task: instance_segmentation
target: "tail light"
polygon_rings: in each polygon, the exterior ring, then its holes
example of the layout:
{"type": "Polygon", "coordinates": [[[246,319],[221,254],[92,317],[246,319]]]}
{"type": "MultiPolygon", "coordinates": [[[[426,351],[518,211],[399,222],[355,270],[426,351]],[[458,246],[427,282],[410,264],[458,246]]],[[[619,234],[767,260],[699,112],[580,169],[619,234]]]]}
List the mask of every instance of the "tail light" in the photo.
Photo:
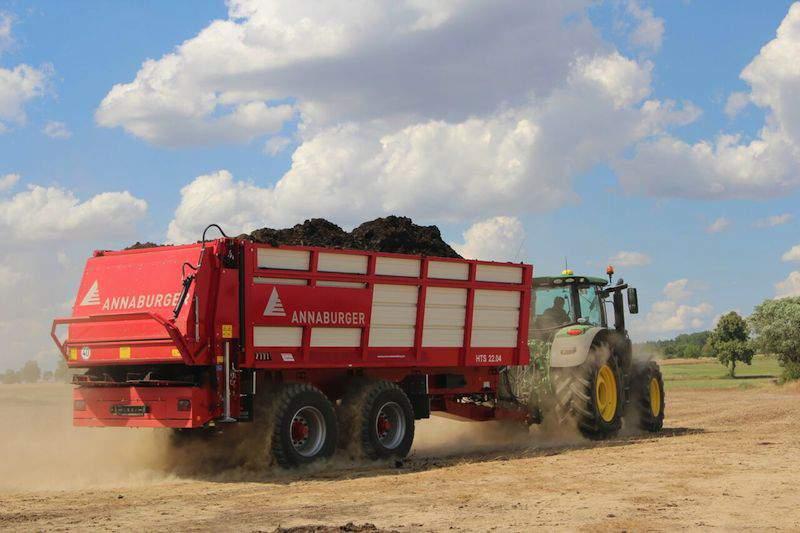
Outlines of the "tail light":
{"type": "Polygon", "coordinates": [[[191,400],[187,399],[179,399],[177,402],[177,410],[180,411],[190,411],[191,409],[191,400]]]}
{"type": "Polygon", "coordinates": [[[584,333],[584,330],[575,328],[577,329],[569,329],[567,332],[567,334],[571,336],[575,336],[580,335],[584,333]]]}
{"type": "Polygon", "coordinates": [[[76,399],[73,404],[74,410],[75,411],[85,411],[86,409],[86,403],[84,399],[76,399]]]}

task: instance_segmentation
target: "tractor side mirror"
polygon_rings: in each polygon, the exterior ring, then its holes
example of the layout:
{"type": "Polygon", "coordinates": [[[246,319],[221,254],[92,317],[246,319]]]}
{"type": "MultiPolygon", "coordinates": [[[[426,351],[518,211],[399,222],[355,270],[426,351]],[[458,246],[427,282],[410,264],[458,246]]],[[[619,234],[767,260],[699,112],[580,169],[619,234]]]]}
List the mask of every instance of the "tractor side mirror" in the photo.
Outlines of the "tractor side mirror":
{"type": "Polygon", "coordinates": [[[638,304],[638,300],[637,289],[631,287],[627,289],[627,295],[629,314],[638,314],[639,309],[638,304]]]}

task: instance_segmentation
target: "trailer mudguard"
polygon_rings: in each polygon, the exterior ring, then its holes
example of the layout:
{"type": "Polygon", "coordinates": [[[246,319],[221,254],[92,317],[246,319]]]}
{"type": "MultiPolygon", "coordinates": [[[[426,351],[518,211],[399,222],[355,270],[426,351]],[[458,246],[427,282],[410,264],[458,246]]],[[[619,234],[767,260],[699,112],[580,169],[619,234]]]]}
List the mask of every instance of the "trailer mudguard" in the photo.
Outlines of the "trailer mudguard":
{"type": "Polygon", "coordinates": [[[585,362],[596,336],[606,330],[601,327],[581,325],[574,325],[562,329],[557,332],[552,342],[550,357],[550,366],[554,368],[562,368],[579,366],[585,362]]]}

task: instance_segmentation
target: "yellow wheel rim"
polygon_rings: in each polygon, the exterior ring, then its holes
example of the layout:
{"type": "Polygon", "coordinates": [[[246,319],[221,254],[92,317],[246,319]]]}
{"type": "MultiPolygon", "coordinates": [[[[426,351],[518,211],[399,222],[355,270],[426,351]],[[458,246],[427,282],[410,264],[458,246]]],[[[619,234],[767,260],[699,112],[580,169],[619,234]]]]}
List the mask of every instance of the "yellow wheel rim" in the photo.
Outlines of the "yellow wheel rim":
{"type": "Polygon", "coordinates": [[[659,416],[661,409],[661,389],[657,378],[652,377],[650,381],[649,386],[650,406],[652,415],[655,417],[659,416]]]}
{"type": "Polygon", "coordinates": [[[595,402],[600,415],[605,422],[609,422],[613,421],[617,410],[618,396],[617,385],[613,370],[606,364],[599,368],[595,383],[595,402]]]}

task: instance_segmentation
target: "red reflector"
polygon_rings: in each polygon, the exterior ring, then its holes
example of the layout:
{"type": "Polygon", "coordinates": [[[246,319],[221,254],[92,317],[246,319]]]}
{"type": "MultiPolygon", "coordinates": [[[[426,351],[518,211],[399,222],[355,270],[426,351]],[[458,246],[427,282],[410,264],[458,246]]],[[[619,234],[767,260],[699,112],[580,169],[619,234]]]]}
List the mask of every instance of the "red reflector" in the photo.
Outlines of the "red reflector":
{"type": "Polygon", "coordinates": [[[177,403],[177,410],[180,411],[190,411],[191,409],[191,401],[188,399],[179,399],[177,403]]]}
{"type": "Polygon", "coordinates": [[[76,399],[78,400],[74,400],[74,410],[77,411],[85,411],[86,409],[86,405],[85,400],[81,399],[76,399]]]}
{"type": "Polygon", "coordinates": [[[584,331],[585,330],[579,329],[571,329],[567,331],[567,334],[573,336],[581,335],[584,331]]]}

